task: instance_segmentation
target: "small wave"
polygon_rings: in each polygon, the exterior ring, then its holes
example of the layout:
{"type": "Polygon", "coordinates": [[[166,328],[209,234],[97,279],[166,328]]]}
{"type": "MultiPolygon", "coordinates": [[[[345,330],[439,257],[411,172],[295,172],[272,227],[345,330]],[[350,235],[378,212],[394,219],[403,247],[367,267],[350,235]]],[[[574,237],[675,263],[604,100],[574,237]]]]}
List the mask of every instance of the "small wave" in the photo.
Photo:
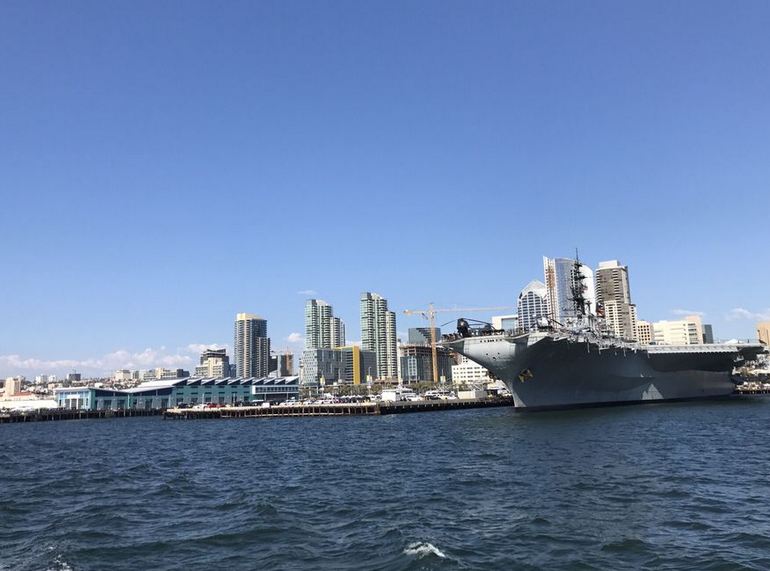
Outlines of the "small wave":
{"type": "Polygon", "coordinates": [[[71,565],[65,561],[63,559],[61,555],[57,555],[54,559],[51,566],[48,569],[48,571],[74,571],[71,565]]]}
{"type": "Polygon", "coordinates": [[[403,553],[410,556],[414,556],[421,558],[431,555],[434,555],[443,559],[447,556],[439,549],[432,544],[427,542],[413,542],[404,549],[403,553]]]}
{"type": "Polygon", "coordinates": [[[601,548],[601,550],[607,552],[616,552],[620,553],[633,552],[641,553],[647,549],[647,544],[642,540],[635,538],[626,538],[619,540],[604,544],[601,548]]]}

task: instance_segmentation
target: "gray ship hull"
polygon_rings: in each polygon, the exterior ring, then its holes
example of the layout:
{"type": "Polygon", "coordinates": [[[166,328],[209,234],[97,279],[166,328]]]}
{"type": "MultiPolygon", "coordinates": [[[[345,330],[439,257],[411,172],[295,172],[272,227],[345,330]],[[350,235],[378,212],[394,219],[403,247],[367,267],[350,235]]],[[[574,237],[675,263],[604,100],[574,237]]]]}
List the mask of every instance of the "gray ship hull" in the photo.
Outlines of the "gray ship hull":
{"type": "Polygon", "coordinates": [[[591,342],[543,334],[526,334],[517,336],[498,335],[469,337],[446,341],[445,345],[485,367],[508,386],[518,408],[536,410],[721,397],[730,395],[736,390],[731,375],[737,361],[747,349],[739,346],[693,346],[685,348],[611,346],[602,348],[591,342]]]}

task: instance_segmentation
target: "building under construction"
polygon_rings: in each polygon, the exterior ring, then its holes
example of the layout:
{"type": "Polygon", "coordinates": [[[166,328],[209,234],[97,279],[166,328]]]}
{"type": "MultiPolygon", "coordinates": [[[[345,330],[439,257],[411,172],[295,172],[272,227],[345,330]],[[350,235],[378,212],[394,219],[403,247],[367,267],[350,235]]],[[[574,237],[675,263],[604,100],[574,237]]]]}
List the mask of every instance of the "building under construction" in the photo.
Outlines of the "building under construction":
{"type": "Polygon", "coordinates": [[[452,366],[457,363],[452,352],[442,347],[436,347],[438,379],[434,380],[433,376],[432,355],[432,347],[428,344],[401,345],[400,369],[402,381],[409,383],[416,382],[444,382],[448,383],[452,381],[452,366]]]}

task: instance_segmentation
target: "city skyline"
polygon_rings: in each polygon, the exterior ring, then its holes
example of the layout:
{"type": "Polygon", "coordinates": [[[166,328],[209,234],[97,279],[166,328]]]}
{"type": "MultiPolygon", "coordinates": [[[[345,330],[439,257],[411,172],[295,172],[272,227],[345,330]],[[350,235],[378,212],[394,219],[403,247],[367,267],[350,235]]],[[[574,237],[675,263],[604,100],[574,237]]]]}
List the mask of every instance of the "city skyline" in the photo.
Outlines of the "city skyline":
{"type": "MultiPolygon", "coordinates": [[[[106,355],[102,358],[45,360],[33,358],[22,360],[14,369],[15,355],[12,360],[0,354],[0,378],[22,375],[31,378],[41,375],[57,375],[62,378],[72,371],[95,376],[108,376],[117,370],[147,370],[159,367],[195,369],[203,352],[224,348],[235,367],[235,345],[231,342],[215,342],[210,343],[192,343],[169,351],[164,345],[157,349],[149,348],[133,353],[121,350],[106,355]]],[[[268,334],[270,354],[278,354],[289,348],[298,360],[307,345],[307,340],[304,334],[297,331],[276,341],[268,334]]],[[[747,334],[741,338],[757,338],[757,327],[761,321],[770,320],[770,309],[765,313],[754,314],[736,307],[726,318],[727,322],[740,320],[747,323],[747,334]]],[[[409,343],[409,330],[418,328],[425,329],[424,320],[403,314],[398,310],[394,312],[397,325],[397,338],[399,342],[409,343]]],[[[661,317],[650,317],[647,321],[674,321],[692,316],[702,320],[707,316],[706,312],[678,308],[661,317]]],[[[305,320],[304,326],[307,333],[308,304],[318,302],[329,310],[329,317],[340,320],[333,312],[332,305],[315,297],[296,302],[305,320]]],[[[545,285],[535,278],[513,294],[514,302],[511,306],[521,305],[521,300],[515,298],[536,284],[545,285]]],[[[248,317],[267,322],[269,317],[239,312],[235,320],[248,317]]],[[[593,271],[590,263],[585,263],[585,269],[591,272],[606,266],[606,262],[595,262],[593,271]]],[[[295,296],[318,295],[315,291],[299,291],[295,296]]],[[[361,347],[361,339],[347,341],[346,345],[361,347]]],[[[717,340],[725,340],[737,337],[720,335],[717,328],[717,340]]],[[[358,321],[360,321],[361,299],[358,299],[358,321]]],[[[451,330],[454,326],[452,318],[446,331],[451,330]]],[[[295,318],[299,326],[302,318],[295,318]]],[[[561,258],[566,264],[570,258],[561,258]]],[[[491,320],[492,315],[482,316],[491,320]]],[[[622,268],[627,271],[628,264],[622,268]]]]}
{"type": "Polygon", "coordinates": [[[770,256],[766,233],[770,199],[770,73],[764,73],[770,42],[765,26],[770,6],[757,2],[737,8],[714,2],[651,8],[642,4],[562,5],[560,15],[546,7],[493,1],[473,8],[454,2],[365,6],[351,4],[231,5],[214,9],[192,1],[183,7],[138,1],[127,12],[96,4],[64,5],[6,1],[0,8],[0,32],[5,48],[0,138],[0,190],[2,197],[0,375],[111,371],[124,368],[194,367],[203,346],[232,347],[232,315],[251,310],[268,318],[274,348],[303,348],[302,306],[308,296],[330,300],[356,343],[360,291],[381,291],[398,315],[399,336],[422,322],[398,313],[409,307],[516,305],[516,295],[533,279],[541,279],[540,256],[570,257],[578,246],[593,270],[600,260],[619,259],[633,271],[633,301],[648,322],[701,313],[720,339],[755,337],[756,322],[770,320],[770,256]],[[228,271],[200,272],[202,260],[215,260],[228,271]],[[251,263],[257,251],[270,253],[269,262],[251,263]]]}

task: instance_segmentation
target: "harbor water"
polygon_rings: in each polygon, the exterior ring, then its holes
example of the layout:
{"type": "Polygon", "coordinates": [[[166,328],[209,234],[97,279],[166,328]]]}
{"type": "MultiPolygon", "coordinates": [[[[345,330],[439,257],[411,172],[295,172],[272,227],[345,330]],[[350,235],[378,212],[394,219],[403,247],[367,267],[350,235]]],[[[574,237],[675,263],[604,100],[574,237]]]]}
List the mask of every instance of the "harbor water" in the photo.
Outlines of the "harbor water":
{"type": "Polygon", "coordinates": [[[0,425],[0,570],[255,569],[399,570],[404,569],[770,569],[770,400],[755,400],[656,405],[526,414],[503,408],[369,417],[166,421],[157,417],[0,425]]]}

